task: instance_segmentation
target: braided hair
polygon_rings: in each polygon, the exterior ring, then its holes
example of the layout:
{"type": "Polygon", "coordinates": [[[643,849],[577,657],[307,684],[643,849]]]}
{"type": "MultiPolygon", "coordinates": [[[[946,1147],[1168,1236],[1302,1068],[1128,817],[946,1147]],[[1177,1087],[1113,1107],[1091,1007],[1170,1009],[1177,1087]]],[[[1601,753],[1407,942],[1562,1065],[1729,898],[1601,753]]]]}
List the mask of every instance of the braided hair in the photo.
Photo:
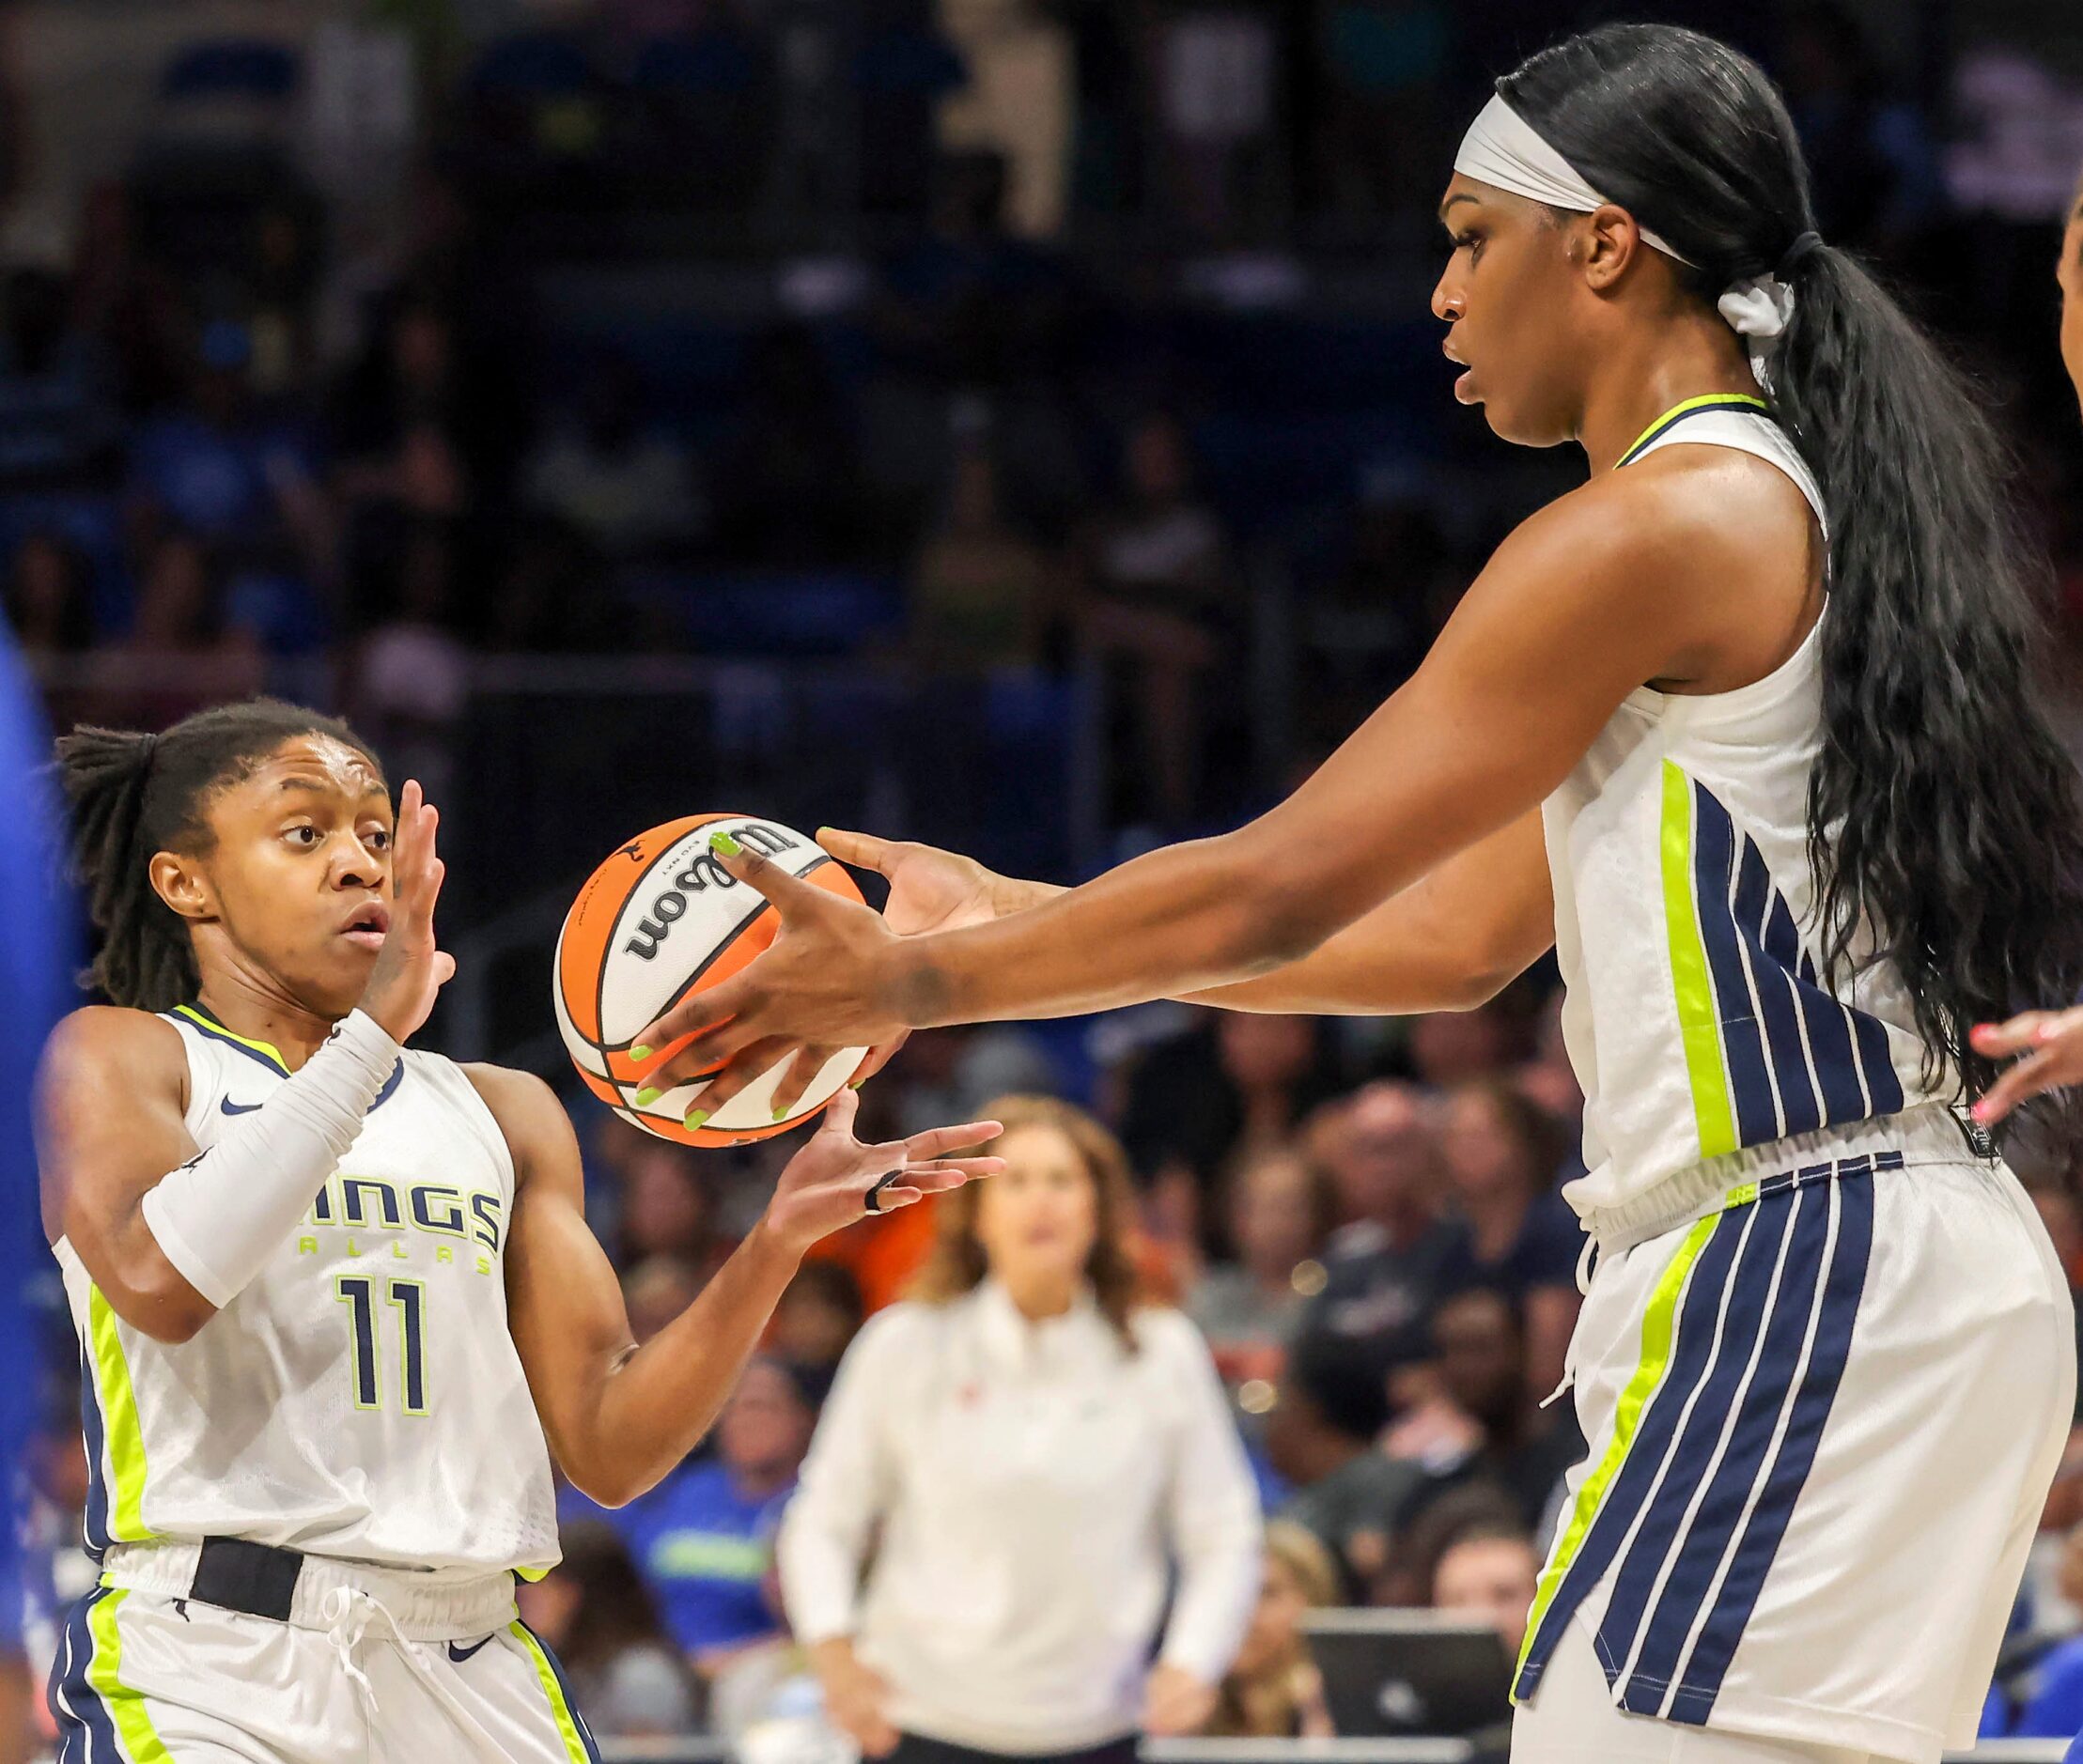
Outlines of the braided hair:
{"type": "Polygon", "coordinates": [[[342,721],[282,701],[259,698],[197,712],[159,735],[83,725],[56,741],[57,771],[70,809],[72,873],[86,892],[90,917],[101,938],[99,953],[79,980],[117,1004],[160,1013],[195,997],[200,978],[187,928],[150,885],[148,866],[157,851],[205,854],[212,840],[206,815],[211,797],[242,781],[288,740],[313,735],[329,736],[377,763],[368,745],[342,721]]]}

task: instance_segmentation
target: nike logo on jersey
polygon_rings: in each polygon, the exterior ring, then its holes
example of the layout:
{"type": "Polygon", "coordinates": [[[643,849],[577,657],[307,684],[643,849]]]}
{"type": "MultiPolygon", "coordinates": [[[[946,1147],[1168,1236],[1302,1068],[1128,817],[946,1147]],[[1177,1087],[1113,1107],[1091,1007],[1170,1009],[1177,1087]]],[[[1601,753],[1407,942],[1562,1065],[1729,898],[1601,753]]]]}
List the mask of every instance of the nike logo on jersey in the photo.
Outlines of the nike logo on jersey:
{"type": "Polygon", "coordinates": [[[236,1105],[228,1098],[221,1099],[220,1106],[222,1113],[227,1116],[236,1116],[256,1111],[262,1105],[236,1105]]]}
{"type": "Polygon", "coordinates": [[[460,1648],[456,1642],[450,1641],[447,1645],[448,1656],[453,1663],[463,1663],[485,1647],[492,1639],[492,1635],[489,1635],[467,1648],[460,1648]]]}

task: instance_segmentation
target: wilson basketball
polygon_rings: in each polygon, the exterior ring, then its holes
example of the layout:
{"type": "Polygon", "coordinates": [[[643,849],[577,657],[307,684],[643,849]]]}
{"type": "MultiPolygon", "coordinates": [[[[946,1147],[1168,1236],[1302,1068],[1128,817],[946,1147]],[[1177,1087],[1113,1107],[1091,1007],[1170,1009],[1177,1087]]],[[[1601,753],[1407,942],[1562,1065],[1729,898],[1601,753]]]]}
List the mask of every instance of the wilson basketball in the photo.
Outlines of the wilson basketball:
{"type": "Polygon", "coordinates": [[[689,1038],[653,1049],[641,1067],[629,1054],[634,1036],[671,1005],[738,973],[771,943],[780,917],[756,890],[732,877],[709,848],[712,835],[726,833],[812,885],[858,901],[862,896],[845,869],[807,836],[776,822],[743,815],[712,813],[684,817],[650,829],[620,847],[598,867],[580,891],[559,934],[553,984],[555,1014],[567,1051],[589,1089],[624,1119],[656,1136],[691,1145],[723,1145],[782,1133],[817,1113],[860,1069],[866,1050],[848,1048],[832,1057],[787,1118],[775,1121],[771,1097],[788,1062],[782,1060],[693,1129],[684,1124],[707,1086],[701,1081],[679,1085],[641,1106],[635,1101],[647,1071],[689,1038]]]}

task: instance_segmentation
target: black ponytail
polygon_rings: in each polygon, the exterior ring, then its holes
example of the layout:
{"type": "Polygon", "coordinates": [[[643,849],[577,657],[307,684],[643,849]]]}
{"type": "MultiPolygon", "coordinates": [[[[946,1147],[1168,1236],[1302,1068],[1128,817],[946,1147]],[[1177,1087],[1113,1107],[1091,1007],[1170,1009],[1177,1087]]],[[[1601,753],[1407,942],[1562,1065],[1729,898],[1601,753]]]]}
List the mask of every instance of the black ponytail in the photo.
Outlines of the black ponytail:
{"type": "Polygon", "coordinates": [[[1737,280],[1782,271],[1796,293],[1793,318],[1768,362],[1770,401],[1821,486],[1829,521],[1830,602],[1823,637],[1823,739],[1807,811],[1822,966],[1836,980],[1870,959],[1892,963],[1905,982],[1926,1045],[1960,1069],[1970,1097],[1986,1090],[1994,1069],[1966,1044],[1971,1026],[2029,1005],[2063,1006],[2083,987],[2083,825],[2073,770],[2035,698],[2029,650],[2045,640],[2032,593],[2035,572],[2002,484],[2006,456],[1962,376],[1849,255],[1816,241],[1809,182],[1795,130],[1778,92],[1755,63],[1714,39],[1672,26],[1613,24],[1575,37],[1535,55],[1497,85],[1505,101],[1600,193],[1636,215],[1694,266],[1682,273],[1707,302],[1737,280]]]}
{"type": "Polygon", "coordinates": [[[195,998],[199,979],[188,929],[150,885],[148,872],[151,857],[162,849],[199,855],[210,849],[209,798],[241,780],[290,738],[318,735],[337,740],[373,759],[367,745],[341,721],[279,701],[259,699],[195,713],[160,735],[82,725],[56,742],[59,776],[71,812],[73,869],[101,937],[99,953],[80,981],[118,1004],[159,1013],[195,998]]]}

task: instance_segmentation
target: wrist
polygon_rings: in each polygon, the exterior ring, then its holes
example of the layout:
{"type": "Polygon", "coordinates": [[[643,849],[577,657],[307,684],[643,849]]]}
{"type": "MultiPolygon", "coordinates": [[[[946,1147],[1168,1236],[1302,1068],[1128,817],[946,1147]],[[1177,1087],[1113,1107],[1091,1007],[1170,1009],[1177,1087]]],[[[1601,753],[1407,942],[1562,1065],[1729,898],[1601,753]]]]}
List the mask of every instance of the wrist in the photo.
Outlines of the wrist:
{"type": "Polygon", "coordinates": [[[810,1244],[817,1240],[813,1237],[800,1244],[775,1222],[769,1211],[762,1215],[742,1241],[738,1253],[748,1258],[756,1272],[785,1286],[794,1277],[810,1244]]]}

